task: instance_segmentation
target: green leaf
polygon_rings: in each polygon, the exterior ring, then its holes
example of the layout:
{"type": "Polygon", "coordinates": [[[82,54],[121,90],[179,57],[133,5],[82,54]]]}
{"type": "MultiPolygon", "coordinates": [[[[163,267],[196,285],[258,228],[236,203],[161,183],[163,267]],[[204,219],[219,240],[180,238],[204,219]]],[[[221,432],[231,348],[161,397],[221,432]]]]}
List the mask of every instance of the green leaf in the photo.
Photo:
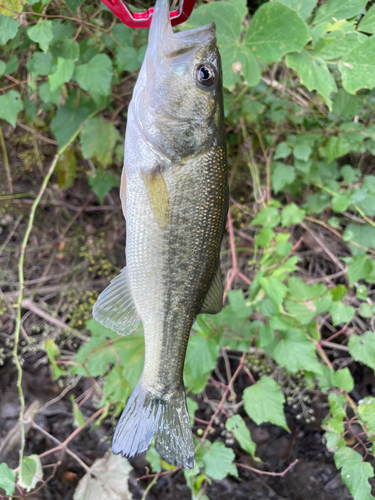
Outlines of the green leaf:
{"type": "Polygon", "coordinates": [[[273,62],[278,61],[281,57],[289,52],[300,51],[308,41],[309,37],[306,25],[297,12],[278,2],[268,2],[257,9],[252,19],[248,30],[245,36],[244,42],[251,50],[253,54],[267,62],[273,62]]]}
{"type": "Polygon", "coordinates": [[[243,290],[232,290],[227,292],[228,297],[230,304],[231,309],[237,318],[244,319],[250,318],[251,311],[251,307],[247,300],[243,296],[243,290]]]}
{"type": "Polygon", "coordinates": [[[282,227],[286,227],[292,224],[299,224],[303,219],[305,215],[305,211],[293,203],[291,203],[283,208],[281,217],[282,227]]]}
{"type": "Polygon", "coordinates": [[[0,14],[0,46],[5,45],[8,41],[16,36],[18,29],[19,25],[18,21],[15,20],[10,17],[0,14]]]}
{"type": "Polygon", "coordinates": [[[100,164],[104,166],[111,162],[112,158],[112,155],[116,142],[121,139],[120,134],[112,122],[103,120],[97,117],[95,117],[86,121],[80,135],[80,141],[84,158],[89,158],[96,157],[100,164]]]}
{"type": "Polygon", "coordinates": [[[355,313],[355,309],[351,306],[347,306],[340,302],[334,302],[331,307],[329,311],[332,317],[332,322],[334,326],[351,321],[355,313]]]}
{"type": "Polygon", "coordinates": [[[375,85],[375,37],[367,37],[367,40],[360,44],[355,46],[353,50],[343,55],[338,67],[341,73],[343,88],[349,93],[354,95],[357,90],[365,88],[372,89],[375,85]]]}
{"type": "Polygon", "coordinates": [[[57,140],[60,150],[64,148],[78,133],[83,123],[93,111],[93,109],[87,106],[82,104],[76,107],[73,99],[71,99],[63,106],[58,109],[55,116],[51,122],[51,128],[57,140]]]}
{"type": "Polygon", "coordinates": [[[292,152],[292,150],[288,144],[287,142],[282,142],[277,145],[274,156],[273,157],[274,160],[281,159],[288,157],[292,152]]]}
{"type": "Polygon", "coordinates": [[[265,422],[269,422],[284,428],[289,431],[285,418],[283,407],[285,399],[277,383],[271,378],[264,375],[256,384],[245,389],[243,394],[244,408],[251,419],[258,425],[259,425],[265,422]]]}
{"type": "Polygon", "coordinates": [[[371,434],[375,433],[375,398],[370,396],[369,396],[359,401],[358,407],[358,411],[360,418],[365,425],[367,425],[368,430],[371,434]]]}
{"type": "MultiPolygon", "coordinates": [[[[209,448],[202,458],[206,474],[213,480],[222,480],[229,474],[235,477],[238,477],[238,472],[236,466],[232,462],[235,458],[235,454],[231,448],[227,448],[222,442],[215,441],[209,448]]],[[[208,445],[207,440],[206,443],[208,445]]]]}
{"type": "Polygon", "coordinates": [[[375,371],[375,333],[370,331],[366,331],[362,336],[354,335],[350,336],[348,345],[350,354],[355,361],[359,361],[370,367],[375,371]]]}
{"type": "Polygon", "coordinates": [[[105,96],[109,95],[111,90],[112,70],[112,63],[110,58],[105,54],[96,54],[87,64],[81,65],[76,68],[75,75],[78,83],[83,89],[90,92],[94,92],[99,95],[105,96]]]}
{"type": "Polygon", "coordinates": [[[198,403],[191,398],[189,397],[186,398],[187,407],[189,415],[190,421],[190,425],[193,426],[194,424],[194,417],[195,413],[199,408],[199,407],[198,403]]]}
{"type": "Polygon", "coordinates": [[[245,83],[250,86],[256,86],[259,82],[261,77],[258,63],[255,57],[246,45],[233,44],[232,45],[224,46],[220,49],[223,71],[223,85],[229,90],[233,90],[238,79],[238,75],[241,75],[244,79],[245,83]]]}
{"type": "Polygon", "coordinates": [[[40,459],[38,455],[31,455],[23,458],[19,474],[18,485],[26,489],[27,492],[31,491],[37,484],[38,482],[42,481],[43,477],[43,472],[41,463],[40,459]]]}
{"type": "Polygon", "coordinates": [[[277,337],[274,338],[273,342],[265,347],[265,351],[275,359],[277,363],[285,368],[292,373],[296,373],[298,370],[303,369],[314,372],[320,372],[320,366],[315,356],[315,346],[307,337],[305,333],[300,330],[295,328],[291,328],[284,332],[279,332],[277,337]]]}
{"type": "Polygon", "coordinates": [[[332,377],[332,386],[335,387],[339,388],[347,392],[351,392],[353,390],[354,386],[354,381],[350,371],[347,367],[346,368],[336,371],[333,372],[330,370],[332,377]]]}
{"type": "Polygon", "coordinates": [[[303,50],[302,52],[287,55],[286,60],[286,64],[289,68],[293,68],[298,74],[302,83],[306,86],[309,91],[315,90],[323,96],[326,101],[329,108],[332,108],[331,94],[337,91],[337,87],[334,79],[323,59],[312,55],[310,51],[303,50]]]}
{"type": "Polygon", "coordinates": [[[55,361],[60,358],[60,352],[58,347],[54,341],[53,339],[47,339],[44,344],[44,348],[47,352],[48,357],[51,364],[52,369],[54,378],[56,380],[65,373],[62,371],[55,361]]]}
{"type": "Polygon", "coordinates": [[[345,55],[367,39],[365,35],[355,32],[346,34],[336,31],[329,35],[325,36],[318,40],[314,47],[314,51],[315,55],[326,61],[332,61],[345,55]],[[341,36],[333,36],[338,34],[341,36]]]}
{"type": "Polygon", "coordinates": [[[12,469],[10,469],[6,463],[1,463],[0,466],[0,487],[4,489],[7,495],[11,495],[14,493],[15,489],[15,474],[12,469]]]}
{"type": "Polygon", "coordinates": [[[289,278],[288,285],[289,292],[291,296],[298,300],[305,299],[314,299],[319,297],[324,294],[327,290],[326,286],[318,283],[310,286],[305,283],[302,279],[294,276],[289,278]]]}
{"type": "Polygon", "coordinates": [[[371,273],[373,269],[373,263],[371,259],[370,259],[368,255],[358,255],[353,257],[347,266],[347,275],[350,287],[352,287],[357,281],[368,278],[371,273]]]}
{"type": "Polygon", "coordinates": [[[245,421],[243,419],[240,415],[235,415],[226,420],[225,426],[228,431],[233,433],[241,448],[251,455],[255,460],[260,460],[255,457],[256,445],[253,441],[251,437],[250,432],[246,425],[245,421]]]}
{"type": "Polygon", "coordinates": [[[362,318],[372,318],[372,311],[370,305],[367,303],[361,303],[359,314],[362,318]]]}
{"type": "Polygon", "coordinates": [[[287,287],[281,282],[272,276],[268,278],[259,278],[259,284],[264,291],[277,309],[281,306],[282,302],[286,295],[287,291],[287,287]]]}
{"type": "Polygon", "coordinates": [[[45,103],[52,103],[59,107],[60,104],[60,94],[59,90],[52,92],[51,91],[49,87],[48,82],[44,82],[38,89],[38,91],[40,99],[45,103]]]}
{"type": "Polygon", "coordinates": [[[141,66],[141,61],[138,60],[137,54],[137,50],[133,47],[123,47],[117,52],[116,59],[116,63],[117,67],[120,72],[126,71],[131,72],[137,71],[141,66]]]}
{"type": "Polygon", "coordinates": [[[339,90],[335,95],[333,99],[333,105],[332,109],[333,113],[339,117],[346,118],[352,118],[356,115],[362,110],[363,104],[362,100],[358,96],[354,96],[350,94],[343,90],[339,90]]]}
{"type": "Polygon", "coordinates": [[[301,18],[305,20],[311,13],[315,7],[316,6],[317,0],[275,0],[280,2],[294,10],[299,14],[301,18]]]}
{"type": "Polygon", "coordinates": [[[296,176],[295,172],[294,167],[286,165],[282,163],[277,162],[274,163],[274,167],[271,178],[272,182],[272,187],[275,193],[279,192],[286,186],[290,184],[295,180],[296,176]]]}
{"type": "Polygon", "coordinates": [[[103,392],[107,395],[107,399],[110,403],[114,403],[123,405],[127,400],[130,395],[131,391],[129,384],[126,379],[126,368],[119,366],[114,366],[109,373],[105,378],[105,382],[103,386],[103,392]]]}
{"type": "Polygon", "coordinates": [[[293,153],[295,158],[299,160],[301,160],[307,162],[312,152],[312,148],[309,145],[305,144],[297,144],[294,148],[293,153]]]}
{"type": "Polygon", "coordinates": [[[0,96],[0,119],[4,119],[8,122],[14,127],[16,126],[16,120],[19,112],[23,109],[23,105],[20,94],[17,91],[11,90],[8,92],[0,96]]]}
{"type": "Polygon", "coordinates": [[[6,63],[2,61],[0,61],[0,77],[5,74],[6,70],[6,63]]]}
{"type": "Polygon", "coordinates": [[[299,302],[295,302],[287,300],[285,302],[285,306],[288,312],[292,315],[303,325],[308,325],[317,314],[317,307],[316,303],[310,300],[307,300],[299,302]]]}
{"type": "Polygon", "coordinates": [[[162,469],[161,464],[161,460],[159,455],[155,449],[154,445],[152,445],[150,449],[147,452],[146,456],[146,460],[150,463],[151,467],[151,470],[156,473],[161,472],[162,469]]]}
{"type": "Polygon", "coordinates": [[[344,195],[340,195],[338,196],[333,198],[332,201],[332,207],[335,212],[338,213],[346,211],[351,202],[350,198],[344,195]]]}
{"type": "Polygon", "coordinates": [[[259,225],[267,227],[275,227],[280,221],[280,217],[277,209],[273,207],[268,207],[259,212],[258,215],[252,220],[252,225],[259,225]]]}
{"type": "Polygon", "coordinates": [[[49,75],[48,79],[51,92],[53,92],[61,87],[62,85],[70,80],[73,74],[74,68],[74,60],[64,59],[59,57],[57,62],[57,66],[55,72],[49,75]]]}
{"type": "Polygon", "coordinates": [[[213,369],[215,368],[217,359],[219,352],[219,346],[217,342],[214,338],[206,338],[198,333],[190,336],[187,348],[186,359],[184,369],[184,377],[185,385],[194,393],[198,393],[202,391],[206,384],[213,369]]]}
{"type": "Polygon", "coordinates": [[[365,7],[367,3],[367,0],[345,0],[344,2],[341,0],[329,0],[319,8],[316,15],[314,20],[314,24],[316,24],[328,21],[328,22],[332,22],[337,20],[348,19],[352,18],[359,14],[365,7]]]}
{"type": "Polygon", "coordinates": [[[76,11],[78,7],[79,7],[86,1],[84,0],[65,0],[65,1],[69,7],[72,11],[76,11]]]}
{"type": "Polygon", "coordinates": [[[107,172],[97,171],[95,175],[90,175],[88,178],[88,182],[93,192],[98,198],[100,204],[103,204],[104,198],[110,191],[114,187],[119,186],[119,179],[107,172]]]}
{"type": "Polygon", "coordinates": [[[20,12],[23,10],[23,6],[21,0],[2,0],[0,6],[0,14],[10,17],[15,17],[16,15],[14,11],[20,12]]]}
{"type": "Polygon", "coordinates": [[[74,398],[74,395],[71,395],[70,397],[72,405],[73,410],[74,424],[75,427],[79,427],[85,424],[85,420],[81,411],[79,407],[74,398]]]}
{"type": "Polygon", "coordinates": [[[27,34],[30,39],[35,42],[38,43],[40,47],[43,52],[47,52],[50,44],[53,38],[52,25],[52,21],[44,20],[40,20],[37,24],[27,29],[27,34]]]}
{"type": "MultiPolygon", "coordinates": [[[[359,224],[351,223],[346,226],[343,236],[344,241],[354,241],[359,244],[367,248],[375,248],[375,228],[367,224],[359,224]]],[[[353,255],[363,254],[365,250],[359,248],[352,245],[349,245],[353,255]]]]}
{"type": "Polygon", "coordinates": [[[346,446],[340,448],[335,452],[334,457],[335,464],[337,468],[341,468],[341,477],[355,500],[370,500],[374,498],[371,494],[371,487],[368,481],[369,478],[373,477],[374,473],[372,466],[368,463],[363,462],[363,457],[358,452],[346,446]]]}
{"type": "Polygon", "coordinates": [[[375,31],[375,5],[372,5],[360,22],[357,29],[360,31],[367,33],[373,34],[375,31]]]}
{"type": "Polygon", "coordinates": [[[32,58],[27,61],[26,66],[29,72],[38,75],[49,75],[51,71],[52,56],[50,52],[45,53],[41,52],[34,52],[32,58]]]}

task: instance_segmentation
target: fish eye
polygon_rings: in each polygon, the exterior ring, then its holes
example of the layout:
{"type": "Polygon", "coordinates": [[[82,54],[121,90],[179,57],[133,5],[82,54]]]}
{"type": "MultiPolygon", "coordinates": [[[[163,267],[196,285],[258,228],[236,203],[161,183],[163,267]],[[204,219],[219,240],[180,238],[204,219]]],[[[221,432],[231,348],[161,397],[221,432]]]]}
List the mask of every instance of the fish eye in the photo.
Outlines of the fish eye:
{"type": "Polygon", "coordinates": [[[202,64],[197,67],[196,74],[197,81],[202,85],[206,87],[208,87],[212,85],[215,81],[216,76],[214,68],[209,64],[202,64]]]}

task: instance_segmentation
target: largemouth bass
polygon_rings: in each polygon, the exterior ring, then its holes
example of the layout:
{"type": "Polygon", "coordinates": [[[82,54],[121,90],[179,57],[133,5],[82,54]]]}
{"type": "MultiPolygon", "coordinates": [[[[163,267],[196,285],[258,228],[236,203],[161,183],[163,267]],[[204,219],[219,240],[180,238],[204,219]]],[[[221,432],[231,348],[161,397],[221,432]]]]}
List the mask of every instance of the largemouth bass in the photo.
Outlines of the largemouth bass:
{"type": "Polygon", "coordinates": [[[223,106],[221,65],[216,43],[214,23],[189,31],[173,33],[170,22],[168,0],[157,0],[149,35],[149,44],[128,111],[124,166],[121,187],[121,197],[127,229],[126,242],[126,266],[100,296],[94,307],[94,319],[122,335],[130,334],[142,319],[145,336],[145,360],[144,371],[128,402],[115,431],[112,450],[130,458],[148,449],[153,438],[159,455],[171,464],[192,469],[194,465],[194,448],[183,384],[183,367],[190,330],[195,317],[200,313],[216,313],[221,310],[223,289],[220,271],[219,253],[228,205],[228,189],[225,128],[223,106]]]}

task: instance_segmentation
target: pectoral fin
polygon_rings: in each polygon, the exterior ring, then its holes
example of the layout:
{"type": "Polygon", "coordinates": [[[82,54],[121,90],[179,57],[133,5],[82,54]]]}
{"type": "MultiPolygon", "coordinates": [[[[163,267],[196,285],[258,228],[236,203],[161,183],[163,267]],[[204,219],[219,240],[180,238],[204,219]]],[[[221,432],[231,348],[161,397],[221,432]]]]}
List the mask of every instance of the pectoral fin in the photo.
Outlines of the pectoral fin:
{"type": "Polygon", "coordinates": [[[169,222],[169,198],[166,184],[163,175],[159,170],[150,174],[143,174],[144,181],[146,186],[152,212],[161,229],[166,229],[169,222]]]}
{"type": "Polygon", "coordinates": [[[219,265],[215,274],[200,311],[201,314],[215,314],[219,313],[222,309],[223,303],[223,288],[221,274],[220,269],[219,265]]]}
{"type": "Polygon", "coordinates": [[[139,321],[139,316],[136,309],[131,292],[128,280],[127,271],[125,267],[121,273],[112,280],[110,284],[100,295],[93,308],[93,315],[94,319],[106,327],[121,335],[127,335],[132,333],[138,325],[139,321]]]}

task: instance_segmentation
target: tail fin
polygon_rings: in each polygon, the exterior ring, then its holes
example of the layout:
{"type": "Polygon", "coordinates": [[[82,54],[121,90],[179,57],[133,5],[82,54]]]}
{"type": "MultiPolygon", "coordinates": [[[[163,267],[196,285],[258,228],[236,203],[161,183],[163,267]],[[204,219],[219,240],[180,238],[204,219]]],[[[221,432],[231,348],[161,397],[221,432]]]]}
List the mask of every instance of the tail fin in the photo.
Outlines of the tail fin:
{"type": "Polygon", "coordinates": [[[123,456],[132,457],[144,452],[150,447],[152,439],[155,438],[155,447],[161,458],[172,465],[184,467],[188,469],[194,469],[194,449],[192,433],[186,405],[184,392],[175,393],[167,397],[151,393],[143,383],[141,379],[135,388],[117,425],[112,446],[112,450],[114,454],[122,453],[123,456]]]}

